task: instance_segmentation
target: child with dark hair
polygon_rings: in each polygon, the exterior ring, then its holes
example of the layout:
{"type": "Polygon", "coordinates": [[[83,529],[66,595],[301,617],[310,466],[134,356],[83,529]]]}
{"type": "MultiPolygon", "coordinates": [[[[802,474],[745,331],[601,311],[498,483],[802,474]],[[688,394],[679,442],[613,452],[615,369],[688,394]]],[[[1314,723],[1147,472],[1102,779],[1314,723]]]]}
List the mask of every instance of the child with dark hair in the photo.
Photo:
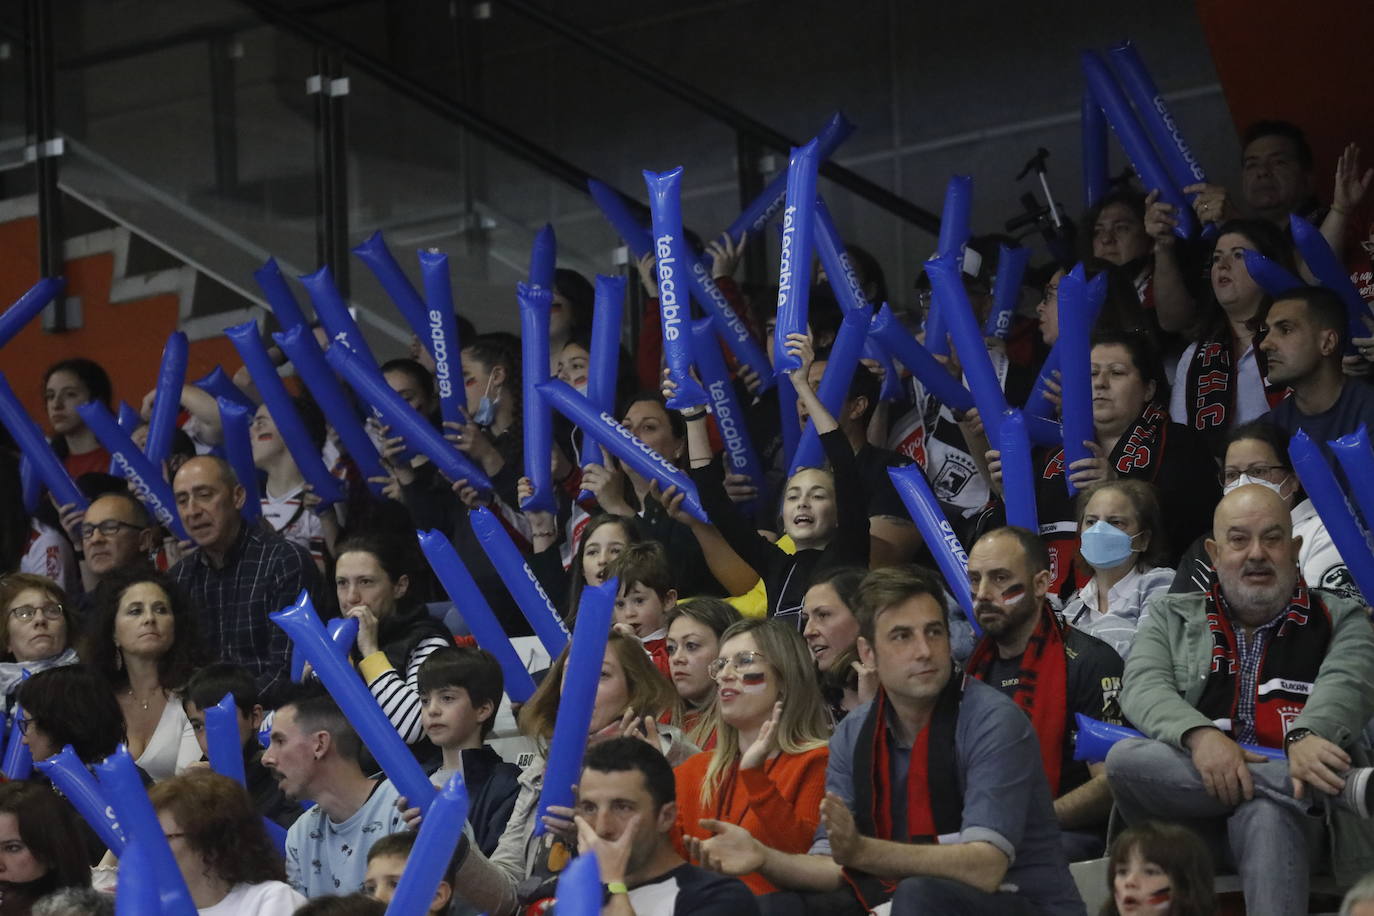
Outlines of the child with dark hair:
{"type": "Polygon", "coordinates": [[[483,742],[491,734],[504,689],[502,670],[494,656],[478,647],[458,647],[436,650],[419,667],[418,684],[425,735],[443,754],[443,765],[430,777],[436,786],[443,786],[456,771],[463,774],[469,800],[468,818],[473,830],[473,840],[486,856],[494,852],[509,819],[519,793],[520,768],[503,760],[497,752],[483,742]]]}
{"type": "Polygon", "coordinates": [[[676,605],[677,593],[671,582],[671,571],[665,549],[659,541],[643,541],[626,547],[607,567],[606,578],[619,578],[619,585],[613,619],[614,628],[625,635],[638,638],[664,676],[670,676],[669,661],[666,645],[666,614],[676,605]]]}
{"type": "Polygon", "coordinates": [[[1210,854],[1204,842],[1192,831],[1180,825],[1160,822],[1147,822],[1121,832],[1112,846],[1107,871],[1108,885],[1113,897],[1101,909],[1100,916],[1131,916],[1135,914],[1163,914],[1167,916],[1208,916],[1214,912],[1214,885],[1210,854]]]}
{"type": "Polygon", "coordinates": [[[264,750],[258,738],[258,732],[263,720],[264,711],[252,672],[241,666],[228,663],[216,663],[202,668],[194,673],[180,692],[179,698],[202,751],[209,758],[205,727],[205,710],[216,705],[228,694],[233,697],[243,758],[246,787],[259,814],[288,828],[302,812],[300,806],[290,801],[279,788],[277,780],[261,761],[264,750]]]}
{"type": "MultiPolygon", "coordinates": [[[[273,530],[308,550],[322,573],[325,569],[325,561],[339,535],[338,518],[331,506],[321,512],[311,511],[309,490],[301,471],[279,432],[276,422],[265,403],[257,408],[251,427],[251,446],[254,465],[266,475],[261,495],[262,517],[273,530]]],[[[323,454],[328,427],[318,406],[309,397],[298,396],[291,401],[314,447],[323,454]]]]}
{"type": "MultiPolygon", "coordinates": [[[[368,851],[367,868],[362,893],[382,903],[390,904],[415,843],[417,832],[408,830],[387,835],[376,842],[368,851]]],[[[447,913],[453,898],[452,862],[440,879],[430,906],[425,912],[431,916],[447,913]]]]}

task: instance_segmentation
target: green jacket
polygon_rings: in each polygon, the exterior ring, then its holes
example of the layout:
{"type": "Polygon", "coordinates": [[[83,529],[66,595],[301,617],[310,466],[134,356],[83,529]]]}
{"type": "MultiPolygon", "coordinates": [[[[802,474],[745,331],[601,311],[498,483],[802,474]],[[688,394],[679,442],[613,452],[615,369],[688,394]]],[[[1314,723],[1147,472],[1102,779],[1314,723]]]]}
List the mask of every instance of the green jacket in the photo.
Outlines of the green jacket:
{"type": "MultiPolygon", "coordinates": [[[[1191,729],[1213,723],[1197,709],[1210,670],[1212,641],[1206,622],[1205,596],[1199,592],[1162,595],[1151,601],[1148,615],[1140,624],[1124,674],[1121,704],[1124,715],[1144,735],[1182,749],[1182,736],[1191,729]]],[[[1365,605],[1324,590],[1313,590],[1325,603],[1333,619],[1333,640],[1304,709],[1290,727],[1307,728],[1351,754],[1353,766],[1370,765],[1370,752],[1363,739],[1363,727],[1374,715],[1374,631],[1365,605]]],[[[1329,806],[1334,876],[1342,883],[1351,883],[1374,867],[1374,823],[1342,808],[1329,806]]]]}

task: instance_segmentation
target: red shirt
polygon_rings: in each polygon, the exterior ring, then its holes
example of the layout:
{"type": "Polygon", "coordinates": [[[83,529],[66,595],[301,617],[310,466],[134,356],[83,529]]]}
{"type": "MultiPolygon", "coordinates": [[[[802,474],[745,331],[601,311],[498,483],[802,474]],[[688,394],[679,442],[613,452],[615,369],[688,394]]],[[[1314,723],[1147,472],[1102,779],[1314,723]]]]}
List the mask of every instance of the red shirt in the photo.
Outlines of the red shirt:
{"type": "Polygon", "coordinates": [[[97,473],[108,474],[110,470],[111,454],[102,446],[81,454],[69,454],[63,461],[64,466],[74,481],[84,474],[91,473],[97,473]]]}

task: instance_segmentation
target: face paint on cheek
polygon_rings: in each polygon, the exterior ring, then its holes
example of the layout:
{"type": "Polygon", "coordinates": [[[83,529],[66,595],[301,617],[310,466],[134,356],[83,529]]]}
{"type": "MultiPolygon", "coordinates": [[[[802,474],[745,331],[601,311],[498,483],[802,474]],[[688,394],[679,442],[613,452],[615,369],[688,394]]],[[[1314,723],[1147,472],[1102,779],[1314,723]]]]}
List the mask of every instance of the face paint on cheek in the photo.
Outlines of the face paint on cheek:
{"type": "Polygon", "coordinates": [[[761,693],[766,689],[767,677],[765,673],[760,671],[743,673],[740,677],[741,687],[742,692],[755,693],[761,693]]]}
{"type": "MultiPolygon", "coordinates": [[[[1151,907],[1166,907],[1171,901],[1171,887],[1166,886],[1152,893],[1145,899],[1144,904],[1151,907]]],[[[1163,912],[1163,908],[1159,911],[1163,912]]]]}
{"type": "Polygon", "coordinates": [[[1018,602],[1026,592],[1026,588],[1023,585],[1017,584],[1006,589],[997,601],[1005,607],[1010,606],[1018,602]]]}

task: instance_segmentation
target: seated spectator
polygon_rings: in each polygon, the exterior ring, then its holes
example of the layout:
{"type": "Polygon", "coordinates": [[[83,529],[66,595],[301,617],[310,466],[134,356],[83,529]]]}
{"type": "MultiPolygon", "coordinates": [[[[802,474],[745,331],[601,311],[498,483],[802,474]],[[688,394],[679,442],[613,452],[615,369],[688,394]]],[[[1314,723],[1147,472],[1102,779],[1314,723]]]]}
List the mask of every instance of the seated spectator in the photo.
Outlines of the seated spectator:
{"type": "Polygon", "coordinates": [[[845,718],[831,739],[826,798],[821,804],[821,825],[809,854],[793,855],[768,848],[739,826],[713,821],[713,837],[698,844],[702,864],[729,874],[759,872],[776,885],[795,892],[760,897],[763,913],[825,912],[858,915],[890,898],[895,916],[931,913],[998,914],[1084,914],[1084,907],[1065,863],[1036,735],[1026,716],[997,690],[977,680],[955,677],[948,635],[948,612],[939,580],[917,567],[876,569],[867,576],[856,599],[862,637],[872,648],[880,685],[877,697],[845,718]]]}
{"type": "Polygon", "coordinates": [[[173,490],[181,519],[191,539],[200,549],[178,562],[168,574],[186,592],[199,615],[199,628],[208,646],[212,646],[221,660],[245,666],[252,670],[263,695],[287,679],[290,641],[284,631],[270,622],[268,616],[293,603],[303,589],[319,595],[319,572],[306,550],[275,534],[266,534],[243,523],[240,513],[245,494],[226,460],[202,455],[186,462],[173,477],[173,490]]]}
{"type": "Polygon", "coordinates": [[[78,600],[77,618],[82,620],[94,607],[94,597],[91,593],[99,583],[119,572],[152,568],[151,556],[157,545],[157,530],[142,503],[128,491],[105,494],[93,500],[72,529],[73,540],[81,546],[81,560],[82,584],[87,593],[78,600]]]}
{"type": "MultiPolygon", "coordinates": [[[[1227,494],[1242,486],[1254,484],[1273,490],[1289,506],[1294,537],[1302,539],[1297,553],[1299,570],[1304,583],[1354,599],[1360,596],[1350,572],[1333,543],[1324,523],[1312,503],[1302,491],[1301,484],[1292,467],[1288,451],[1288,437],[1266,420],[1258,420],[1235,427],[1230,433],[1222,473],[1223,492],[1227,494]]],[[[1205,546],[1208,536],[1196,540],[1180,563],[1170,592],[1208,592],[1213,574],[1212,563],[1205,546]]]]}
{"type": "Polygon", "coordinates": [[[426,606],[417,595],[423,564],[413,540],[388,537],[352,536],[339,545],[334,580],[341,615],[357,619],[359,626],[356,642],[358,671],[402,738],[416,749],[417,756],[432,762],[439,756],[424,737],[417,679],[420,666],[432,652],[453,646],[453,637],[445,626],[429,614],[426,606]]]}
{"type": "Polygon", "coordinates": [[[26,573],[12,573],[0,579],[0,608],[4,613],[4,627],[0,629],[0,688],[3,692],[5,723],[9,722],[16,693],[26,672],[33,674],[50,668],[77,663],[77,652],[69,645],[69,637],[77,633],[66,597],[53,580],[26,573]]]}
{"type": "Polygon", "coordinates": [[[704,751],[712,750],[716,744],[719,716],[719,710],[716,703],[717,685],[709,673],[709,666],[717,657],[721,635],[741,618],[738,612],[726,602],[712,598],[696,598],[687,602],[676,604],[668,613],[666,646],[670,669],[670,676],[679,698],[674,721],[684,732],[686,738],[704,751]]]}
{"type": "MultiPolygon", "coordinates": [[[[375,842],[368,851],[366,876],[363,884],[362,893],[382,903],[390,904],[415,842],[418,833],[407,830],[385,836],[375,842]]],[[[426,913],[430,916],[442,916],[448,912],[453,899],[452,875],[446,871],[438,885],[432,902],[426,913]]]]}
{"type": "Polygon", "coordinates": [[[1237,866],[1249,910],[1277,915],[1307,913],[1310,872],[1322,859],[1323,818],[1329,818],[1332,865],[1338,881],[1352,881],[1374,864],[1374,833],[1371,829],[1368,756],[1358,739],[1374,708],[1365,673],[1374,668],[1374,637],[1363,605],[1301,584],[1288,506],[1269,489],[1251,484],[1227,494],[1216,510],[1213,539],[1206,544],[1217,574],[1209,593],[1169,595],[1156,601],[1140,629],[1126,672],[1122,701],[1124,714],[1146,737],[1116,743],[1107,757],[1107,771],[1118,808],[1130,825],[1151,819],[1183,820],[1206,827],[1216,849],[1237,866]],[[1242,749],[1245,743],[1285,749],[1287,760],[1269,760],[1242,749]],[[1323,814],[1317,806],[1337,802],[1323,814]]]}
{"type": "Polygon", "coordinates": [[[671,570],[663,545],[656,541],[644,541],[627,547],[606,567],[605,578],[618,578],[619,589],[614,606],[613,626],[619,632],[638,639],[664,676],[671,676],[666,645],[666,616],[676,604],[678,593],[671,580],[671,570]]]}
{"type": "MultiPolygon", "coordinates": [[[[582,525],[573,530],[578,536],[575,547],[567,541],[559,543],[557,530],[551,514],[530,512],[524,515],[530,520],[533,552],[526,560],[547,594],[556,601],[564,599],[559,608],[565,618],[574,614],[579,605],[582,589],[587,585],[600,585],[607,577],[607,567],[629,545],[641,542],[643,537],[637,518],[604,513],[584,517],[582,525]],[[571,558],[565,567],[564,551],[571,547],[571,558]]],[[[519,485],[521,498],[533,490],[526,478],[521,478],[519,485]]]]}
{"type": "MultiPolygon", "coordinates": [[[[1193,196],[1192,207],[1201,225],[1213,229],[1248,216],[1287,235],[1290,215],[1295,213],[1315,224],[1321,222],[1321,208],[1314,195],[1313,154],[1302,130],[1289,122],[1266,120],[1250,125],[1243,138],[1241,204],[1234,202],[1224,186],[1200,183],[1183,189],[1193,196]]],[[[1197,299],[1186,294],[1187,267],[1182,264],[1196,247],[1178,243],[1173,233],[1179,217],[1172,206],[1158,199],[1157,192],[1146,216],[1147,230],[1155,240],[1157,286],[1163,294],[1155,297],[1161,327],[1170,332],[1185,332],[1198,321],[1197,299]]]]}
{"type": "Polygon", "coordinates": [[[1138,624],[1147,611],[1147,603],[1151,596],[1168,590],[1176,571],[1166,565],[1168,553],[1161,512],[1154,488],[1146,482],[1127,479],[1096,483],[1078,494],[1080,557],[1093,571],[1090,581],[1066,601],[1062,617],[1075,628],[1109,644],[1122,659],[1128,658],[1138,624]]]}
{"type": "Polygon", "coordinates": [[[1264,220],[1231,220],[1221,226],[1210,260],[1211,300],[1191,326],[1193,339],[1178,361],[1169,411],[1172,420],[1207,436],[1215,454],[1220,452],[1225,433],[1231,426],[1261,417],[1273,406],[1258,359],[1255,332],[1267,295],[1250,275],[1242,253],[1250,249],[1289,269],[1293,269],[1292,246],[1281,231],[1264,220]]]}
{"type": "Polygon", "coordinates": [[[431,777],[433,783],[442,788],[453,774],[462,772],[469,800],[468,814],[477,847],[486,855],[492,855],[505,829],[520,790],[520,768],[503,760],[485,741],[492,732],[504,689],[503,673],[494,655],[475,647],[449,647],[432,652],[419,667],[417,683],[425,735],[442,753],[442,765],[431,777]]]}
{"type": "MultiPolygon", "coordinates": [[[[785,852],[806,852],[819,822],[819,804],[824,795],[829,732],[824,706],[803,640],[785,621],[753,619],[737,622],[723,633],[717,657],[708,668],[717,684],[720,723],[716,748],[693,756],[675,769],[680,833],[687,846],[712,835],[701,823],[703,817],[741,825],[761,842],[785,852]]],[[[760,874],[748,874],[742,879],[756,895],[778,889],[760,874]]]]}
{"type": "Polygon", "coordinates": [[[65,888],[48,894],[36,902],[31,909],[32,916],[115,916],[115,903],[113,895],[98,891],[91,887],[65,888]]]}
{"type": "Polygon", "coordinates": [[[579,850],[594,853],[610,899],[602,916],[633,916],[638,913],[666,916],[747,916],[758,913],[757,902],[744,884],[687,863],[674,847],[671,837],[678,818],[673,771],[660,753],[635,738],[616,738],[588,749],[578,786],[576,817],[579,850]]]}
{"type": "Polygon", "coordinates": [[[202,752],[208,761],[209,754],[205,729],[205,710],[216,705],[227,695],[232,694],[243,756],[246,787],[258,814],[288,829],[300,815],[303,809],[283,794],[273,773],[262,764],[264,750],[258,736],[264,713],[251,672],[241,666],[217,663],[199,669],[190,677],[180,693],[180,701],[202,752]]]}
{"type": "MultiPolygon", "coordinates": [[[[307,550],[323,574],[326,556],[332,555],[339,532],[338,518],[333,507],[312,506],[304,476],[286,445],[265,402],[256,409],[251,425],[251,447],[254,466],[265,474],[261,491],[262,519],[271,530],[307,550]]],[[[327,436],[326,422],[318,406],[307,396],[296,396],[290,400],[314,448],[322,454],[327,436]]]]}
{"type": "Polygon", "coordinates": [[[1241,207],[1232,201],[1225,187],[1207,184],[1193,185],[1183,190],[1196,194],[1192,204],[1200,222],[1218,224],[1242,215],[1249,215],[1269,222],[1281,229],[1287,229],[1290,213],[1316,223],[1322,209],[1315,196],[1314,155],[1303,130],[1292,123],[1276,120],[1261,120],[1250,125],[1242,136],[1242,160],[1241,207]]]}
{"type": "Polygon", "coordinates": [[[46,411],[53,433],[52,445],[54,452],[74,481],[87,473],[104,473],[109,470],[111,455],[99,442],[77,411],[78,406],[93,401],[103,404],[108,410],[112,405],[113,391],[109,376],[99,363],[80,357],[58,361],[45,371],[43,380],[46,411]]]}
{"type": "Polygon", "coordinates": [[[823,572],[806,593],[802,611],[804,622],[803,636],[811,653],[831,715],[837,723],[847,712],[872,699],[877,688],[872,667],[860,658],[858,650],[859,625],[852,609],[857,590],[868,570],[857,567],[841,567],[823,572]]]}
{"type": "Polygon", "coordinates": [[[968,573],[975,614],[984,634],[967,663],[968,674],[996,688],[1026,712],[1037,735],[1066,854],[1074,861],[1100,857],[1106,846],[1106,828],[1112,801],[1102,764],[1086,764],[1074,759],[1075,713],[1121,725],[1119,698],[1123,661],[1107,643],[1067,625],[1046,601],[1050,577],[1048,552],[1039,538],[1024,529],[1007,527],[984,534],[968,554],[968,573]]]}
{"type": "Polygon", "coordinates": [[[208,916],[290,916],[306,899],[286,883],[283,865],[246,790],[230,777],[205,769],[195,769],[155,785],[148,794],[196,908],[208,916]]]}
{"type": "Polygon", "coordinates": [[[319,685],[300,685],[290,692],[274,715],[269,746],[261,761],[275,774],[285,795],[296,800],[310,799],[316,802],[289,828],[285,851],[287,881],[306,898],[361,889],[369,846],[378,839],[405,826],[396,805],[398,794],[390,780],[370,778],[359,765],[361,742],[334,700],[319,685]]]}
{"type": "MultiPolygon", "coordinates": [[[[457,868],[455,891],[478,910],[497,916],[514,913],[518,903],[526,906],[553,896],[557,874],[567,860],[575,836],[571,809],[553,806],[543,820],[547,833],[534,837],[535,819],[545,767],[545,760],[559,708],[568,649],[562,651],[518,716],[522,733],[535,741],[540,754],[521,772],[519,797],[495,852],[489,859],[478,850],[469,851],[457,868]]],[[[675,692],[636,640],[611,631],[608,640],[589,731],[589,748],[614,737],[631,736],[655,743],[671,763],[680,763],[700,750],[684,739],[677,728],[655,723],[675,705],[675,692]]],[[[409,817],[419,817],[418,808],[406,813],[409,817]]]]}
{"type": "Polygon", "coordinates": [[[5,913],[26,914],[38,899],[61,888],[89,888],[91,884],[90,870],[84,856],[79,821],[69,806],[43,784],[29,781],[13,781],[0,785],[0,907],[5,913]]]}
{"type": "MultiPolygon", "coordinates": [[[[1220,494],[1216,479],[1197,471],[1211,466],[1212,459],[1202,435],[1169,419],[1161,406],[1166,383],[1159,360],[1143,336],[1135,333],[1103,333],[1095,336],[1091,354],[1095,441],[1091,458],[1081,459],[1066,470],[1062,450],[1048,449],[1039,463],[1036,490],[1041,534],[1051,549],[1052,594],[1061,595],[1070,582],[1078,546],[1078,515],[1069,499],[1063,478],[1066,473],[1079,490],[1099,481],[1121,477],[1151,482],[1159,493],[1168,543],[1177,551],[1207,529],[1209,514],[1220,494]]],[[[989,451],[989,466],[1000,489],[1000,452],[989,451]]]]}
{"type": "MultiPolygon", "coordinates": [[[[714,566],[709,566],[699,539],[688,524],[672,517],[661,500],[653,481],[613,457],[608,464],[591,460],[582,467],[581,486],[594,495],[602,511],[625,517],[637,517],[642,536],[663,543],[672,567],[673,583],[691,583],[691,595],[721,596],[727,593],[714,566]]],[[[622,425],[644,444],[674,464],[681,464],[687,453],[687,424],[679,413],[668,409],[663,396],[656,392],[640,392],[630,396],[619,415],[622,425]]]]}
{"type": "MultiPolygon", "coordinates": [[[[783,491],[782,528],[797,546],[795,554],[786,552],[761,535],[737,510],[722,486],[722,467],[710,447],[703,407],[681,415],[687,420],[691,470],[710,524],[688,520],[710,559],[728,554],[730,560],[741,560],[765,584],[768,616],[782,615],[798,625],[804,596],[815,574],[838,565],[869,565],[869,522],[857,482],[859,473],[853,451],[842,430],[805,379],[812,356],[810,340],[802,335],[792,335],[788,351],[803,364],[787,376],[817,429],[831,469],[803,468],[790,476],[783,491]]],[[[665,377],[664,396],[669,398],[676,385],[665,377]]]]}
{"type": "MultiPolygon", "coordinates": [[[[1269,384],[1289,387],[1292,394],[1273,409],[1267,418],[1289,437],[1302,429],[1328,453],[1326,442],[1356,431],[1362,425],[1374,427],[1374,389],[1365,381],[1345,375],[1341,366],[1345,350],[1347,313],[1342,300],[1334,293],[1322,287],[1303,287],[1281,294],[1262,317],[1262,339],[1259,345],[1267,359],[1269,384]]],[[[1337,467],[1337,473],[1344,479],[1344,472],[1337,467]]]]}
{"type": "Polygon", "coordinates": [[[1211,916],[1214,904],[1213,876],[1209,851],[1194,832],[1176,824],[1148,822],[1124,831],[1114,840],[1108,862],[1107,875],[1112,900],[1102,911],[1103,916],[1133,916],[1137,914],[1160,913],[1172,916],[1211,916]]]}
{"type": "MultiPolygon", "coordinates": [[[[83,663],[42,671],[21,684],[16,698],[23,710],[20,727],[34,762],[45,760],[71,745],[78,758],[89,768],[113,754],[125,737],[123,712],[108,681],[83,663]]],[[[95,866],[106,855],[106,845],[97,833],[80,817],[84,852],[90,865],[95,866]]],[[[145,787],[153,783],[147,774],[138,769],[145,787]]]]}
{"type": "Polygon", "coordinates": [[[202,753],[181,703],[173,698],[203,657],[194,614],[184,595],[168,576],[154,571],[133,572],[107,582],[95,615],[87,627],[80,652],[86,664],[106,677],[115,691],[122,710],[128,747],[137,764],[155,780],[167,779],[201,758],[202,753]]]}

